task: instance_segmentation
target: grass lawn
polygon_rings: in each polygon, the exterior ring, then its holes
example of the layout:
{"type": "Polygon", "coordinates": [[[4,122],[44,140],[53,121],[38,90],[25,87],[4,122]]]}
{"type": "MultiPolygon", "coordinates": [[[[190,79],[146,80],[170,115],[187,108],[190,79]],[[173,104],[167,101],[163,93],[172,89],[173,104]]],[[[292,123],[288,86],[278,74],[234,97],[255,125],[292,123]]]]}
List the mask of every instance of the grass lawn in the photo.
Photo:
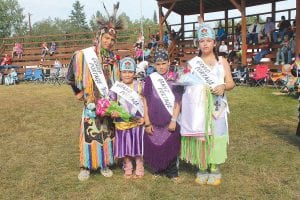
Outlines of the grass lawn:
{"type": "Polygon", "coordinates": [[[176,184],[165,178],[154,179],[147,171],[143,180],[124,180],[123,172],[119,166],[114,168],[115,175],[111,178],[105,178],[99,174],[93,174],[87,182],[79,182],[77,178],[79,154],[78,145],[78,134],[80,117],[82,110],[81,102],[76,101],[69,86],[58,87],[45,85],[21,84],[14,86],[0,86],[0,180],[0,199],[158,199],[296,199],[300,199],[300,141],[295,135],[297,124],[297,110],[298,102],[295,97],[287,96],[276,96],[272,94],[275,90],[268,88],[260,88],[238,87],[228,94],[231,112],[230,117],[230,143],[227,162],[222,166],[223,181],[220,187],[200,186],[194,183],[195,168],[185,164],[181,163],[181,183],[176,184]]]}

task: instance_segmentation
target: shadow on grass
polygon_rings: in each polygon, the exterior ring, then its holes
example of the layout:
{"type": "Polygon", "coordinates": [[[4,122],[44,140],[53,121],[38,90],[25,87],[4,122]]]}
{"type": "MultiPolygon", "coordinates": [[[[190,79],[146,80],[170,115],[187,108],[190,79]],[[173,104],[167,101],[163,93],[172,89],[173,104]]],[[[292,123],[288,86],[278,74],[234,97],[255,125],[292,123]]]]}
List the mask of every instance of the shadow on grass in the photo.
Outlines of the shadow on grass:
{"type": "Polygon", "coordinates": [[[275,135],[279,138],[283,140],[288,142],[290,144],[294,146],[298,147],[299,151],[300,149],[300,137],[296,136],[296,130],[293,132],[291,132],[290,128],[279,125],[275,126],[271,124],[270,125],[266,124],[262,126],[266,131],[270,132],[275,135]]]}

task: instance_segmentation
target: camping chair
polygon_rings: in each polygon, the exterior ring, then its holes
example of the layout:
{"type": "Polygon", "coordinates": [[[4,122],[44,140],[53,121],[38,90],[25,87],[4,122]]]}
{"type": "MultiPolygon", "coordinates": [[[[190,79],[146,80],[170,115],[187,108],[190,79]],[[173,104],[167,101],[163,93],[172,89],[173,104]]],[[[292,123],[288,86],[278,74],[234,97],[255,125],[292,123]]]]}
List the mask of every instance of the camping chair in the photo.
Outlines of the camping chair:
{"type": "Polygon", "coordinates": [[[300,82],[299,72],[292,72],[290,65],[287,66],[289,66],[284,79],[283,78],[284,85],[280,90],[280,92],[291,94],[294,92],[298,93],[298,90],[300,82]]]}
{"type": "Polygon", "coordinates": [[[250,85],[253,86],[257,87],[258,86],[264,86],[267,81],[269,77],[269,67],[267,65],[259,64],[260,65],[256,65],[255,70],[254,72],[250,73],[250,78],[249,76],[250,85]]]}
{"type": "Polygon", "coordinates": [[[288,74],[290,74],[290,65],[288,64],[284,65],[282,65],[282,67],[280,71],[276,72],[274,72],[270,73],[270,79],[275,88],[277,88],[281,87],[286,84],[286,83],[288,79],[288,74]]]}
{"type": "Polygon", "coordinates": [[[288,75],[285,85],[280,89],[280,92],[285,93],[291,94],[296,91],[297,85],[298,81],[299,82],[297,77],[291,76],[293,75],[288,75]]]}
{"type": "Polygon", "coordinates": [[[33,80],[37,83],[38,82],[42,82],[44,78],[44,77],[42,69],[38,68],[34,70],[33,76],[33,80]]]}
{"type": "Polygon", "coordinates": [[[241,67],[235,68],[233,72],[232,71],[232,75],[234,82],[237,84],[235,85],[243,84],[247,84],[249,80],[249,68],[245,66],[243,67],[241,67]]]}
{"type": "Polygon", "coordinates": [[[55,84],[61,85],[64,81],[64,77],[60,75],[62,73],[56,69],[47,69],[46,68],[44,77],[45,83],[52,85],[57,85],[55,84]]]}
{"type": "Polygon", "coordinates": [[[24,80],[27,81],[31,81],[33,78],[33,70],[30,68],[29,68],[25,70],[24,80]]]}
{"type": "Polygon", "coordinates": [[[44,72],[44,80],[47,84],[49,81],[51,73],[50,69],[45,69],[44,72]]]}

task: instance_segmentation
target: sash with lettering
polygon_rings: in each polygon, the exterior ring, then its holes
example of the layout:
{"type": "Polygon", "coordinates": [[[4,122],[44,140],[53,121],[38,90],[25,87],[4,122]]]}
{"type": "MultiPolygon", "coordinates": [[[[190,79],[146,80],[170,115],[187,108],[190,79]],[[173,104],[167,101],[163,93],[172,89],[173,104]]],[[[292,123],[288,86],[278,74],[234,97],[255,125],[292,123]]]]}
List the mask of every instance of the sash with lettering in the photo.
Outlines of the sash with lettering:
{"type": "Polygon", "coordinates": [[[103,72],[102,67],[99,62],[96,54],[93,47],[88,47],[90,48],[83,49],[84,57],[86,62],[87,62],[90,72],[95,83],[99,91],[103,97],[108,98],[109,91],[107,83],[103,72]]]}
{"type": "Polygon", "coordinates": [[[173,110],[175,101],[175,97],[171,89],[167,83],[167,81],[161,75],[156,72],[155,72],[150,75],[150,77],[151,79],[155,89],[157,92],[165,107],[167,109],[171,116],[173,115],[173,110]]]}
{"type": "Polygon", "coordinates": [[[218,85],[217,77],[211,74],[211,68],[207,66],[204,62],[200,57],[197,56],[195,57],[189,61],[188,62],[188,63],[192,68],[191,72],[195,74],[197,76],[203,81],[211,88],[213,88],[218,85]]]}
{"type": "Polygon", "coordinates": [[[110,90],[114,92],[120,96],[135,107],[135,109],[136,109],[140,112],[143,117],[144,115],[144,110],[142,100],[137,92],[132,89],[125,84],[121,82],[117,81],[116,81],[114,85],[112,86],[110,90]]]}

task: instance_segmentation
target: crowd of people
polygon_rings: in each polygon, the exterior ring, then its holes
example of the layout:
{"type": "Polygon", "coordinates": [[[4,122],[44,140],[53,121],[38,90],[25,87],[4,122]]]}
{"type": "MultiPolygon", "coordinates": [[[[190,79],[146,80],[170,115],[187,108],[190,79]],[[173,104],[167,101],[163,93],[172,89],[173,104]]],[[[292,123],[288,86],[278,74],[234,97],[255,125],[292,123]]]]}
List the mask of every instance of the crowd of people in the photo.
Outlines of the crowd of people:
{"type": "MultiPolygon", "coordinates": [[[[13,49],[11,53],[11,56],[7,54],[4,54],[1,60],[1,65],[10,65],[15,57],[18,59],[19,59],[23,58],[24,50],[22,44],[18,42],[16,42],[13,47],[13,49]]],[[[55,42],[51,42],[50,48],[48,48],[48,46],[47,42],[43,42],[41,46],[41,61],[45,61],[45,57],[48,53],[51,56],[55,54],[56,52],[57,47],[55,42]]]]}
{"type": "MultiPolygon", "coordinates": [[[[110,19],[106,22],[101,21],[97,38],[98,42],[95,46],[78,51],[73,55],[69,67],[67,78],[77,99],[83,102],[84,110],[81,119],[79,143],[80,155],[80,171],[77,178],[81,181],[89,179],[90,173],[99,171],[105,177],[113,177],[113,171],[109,168],[114,164],[116,159],[121,159],[125,179],[138,178],[143,178],[146,166],[154,177],[165,176],[176,182],[180,181],[179,174],[179,159],[196,166],[198,170],[196,175],[195,182],[202,185],[219,185],[221,181],[220,165],[224,163],[227,157],[228,135],[228,123],[227,119],[228,107],[226,92],[232,90],[234,86],[228,62],[215,53],[216,39],[213,29],[201,21],[198,33],[198,44],[200,51],[199,55],[189,61],[184,74],[178,75],[171,68],[169,56],[163,45],[158,45],[153,54],[151,61],[155,68],[155,72],[153,72],[143,80],[136,80],[137,64],[135,57],[125,57],[118,61],[111,51],[115,41],[117,25],[115,19],[110,19]]],[[[135,46],[137,49],[142,40],[138,40],[135,46]]],[[[148,69],[149,65],[144,65],[148,69]]]]}
{"type": "MultiPolygon", "coordinates": [[[[259,52],[253,56],[253,64],[257,64],[261,62],[261,59],[268,54],[272,52],[272,48],[278,44],[279,46],[276,53],[276,60],[274,64],[277,65],[292,64],[292,59],[295,55],[295,42],[296,32],[295,19],[292,24],[287,19],[286,21],[285,16],[281,16],[281,19],[277,25],[277,30],[274,21],[272,17],[267,17],[264,25],[260,24],[258,19],[254,19],[253,23],[248,26],[246,39],[247,45],[258,45],[259,52]]],[[[230,51],[226,43],[227,43],[227,33],[220,23],[216,31],[217,35],[216,38],[218,47],[219,47],[218,51],[220,55],[227,56],[229,57],[229,59],[239,51],[241,51],[241,27],[240,23],[237,23],[234,29],[234,40],[233,49],[230,51]]]]}
{"type": "MultiPolygon", "coordinates": [[[[15,43],[12,51],[11,56],[8,54],[3,54],[0,65],[5,67],[6,71],[0,71],[1,81],[0,79],[0,84],[2,84],[11,85],[16,83],[19,81],[18,74],[14,68],[10,68],[13,62],[14,57],[17,57],[17,59],[22,59],[23,57],[23,53],[24,53],[22,44],[18,43],[15,43]]],[[[51,56],[56,53],[56,43],[51,41],[51,45],[49,49],[47,46],[47,42],[43,42],[41,48],[41,62],[45,61],[45,57],[48,53],[51,56]]],[[[54,66],[57,66],[58,64],[61,65],[61,63],[56,59],[54,62],[54,66]]]]}

